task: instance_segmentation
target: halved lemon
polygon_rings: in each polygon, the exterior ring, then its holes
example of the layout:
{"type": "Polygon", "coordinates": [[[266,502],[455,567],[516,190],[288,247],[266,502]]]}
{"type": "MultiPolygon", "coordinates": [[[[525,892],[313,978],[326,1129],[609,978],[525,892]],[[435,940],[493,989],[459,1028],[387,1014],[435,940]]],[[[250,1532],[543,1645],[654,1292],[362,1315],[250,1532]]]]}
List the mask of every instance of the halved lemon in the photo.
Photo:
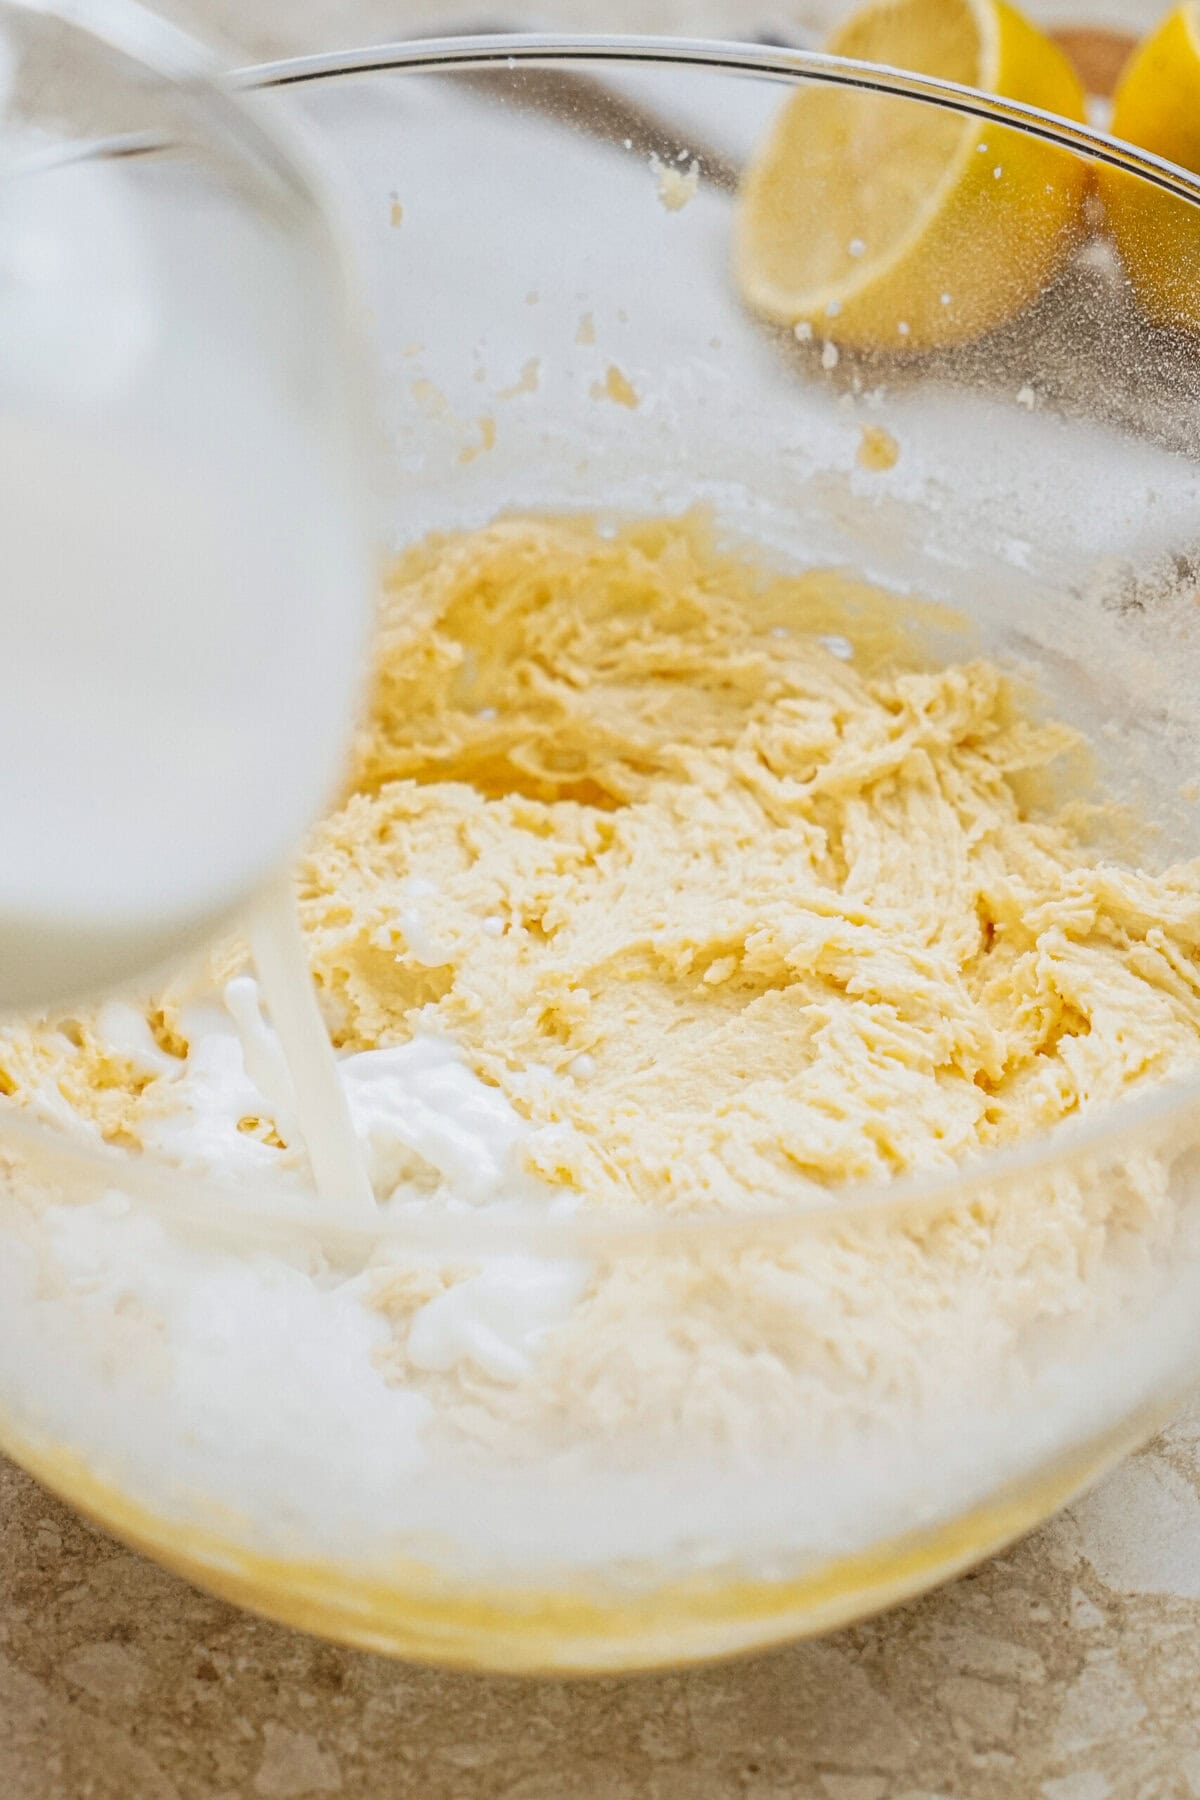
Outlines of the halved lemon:
{"type": "MultiPolygon", "coordinates": [[[[1012,316],[1044,288],[1076,240],[1087,176],[1080,159],[1010,128],[997,127],[913,100],[808,81],[789,98],[743,181],[736,228],[735,267],[742,294],[762,314],[845,346],[904,350],[947,345],[971,339],[1012,316]]],[[[1084,117],[1084,94],[1067,56],[1003,0],[875,0],[843,23],[827,47],[842,55],[904,68],[983,88],[1077,119],[1084,117]]]]}
{"type": "MultiPolygon", "coordinates": [[[[1101,172],[1101,187],[1113,236],[1140,305],[1156,323],[1200,327],[1200,209],[1133,177],[1105,167],[1101,172]]],[[[1117,87],[1112,118],[1113,134],[1195,172],[1200,172],[1200,6],[1185,3],[1172,12],[1131,58],[1117,87]]]]}

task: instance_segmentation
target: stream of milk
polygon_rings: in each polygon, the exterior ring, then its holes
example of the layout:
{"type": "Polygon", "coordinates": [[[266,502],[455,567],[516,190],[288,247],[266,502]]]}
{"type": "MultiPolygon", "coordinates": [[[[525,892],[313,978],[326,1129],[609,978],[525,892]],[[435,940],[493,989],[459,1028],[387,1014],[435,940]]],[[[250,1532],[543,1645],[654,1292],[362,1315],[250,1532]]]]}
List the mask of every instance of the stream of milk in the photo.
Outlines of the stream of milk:
{"type": "Polygon", "coordinates": [[[358,1219],[368,1219],[375,1213],[375,1200],[363,1150],[356,1133],[330,1041],[314,993],[290,881],[285,878],[275,883],[258,904],[250,920],[249,933],[254,964],[295,1097],[296,1125],[306,1147],[318,1196],[328,1205],[358,1219]]]}

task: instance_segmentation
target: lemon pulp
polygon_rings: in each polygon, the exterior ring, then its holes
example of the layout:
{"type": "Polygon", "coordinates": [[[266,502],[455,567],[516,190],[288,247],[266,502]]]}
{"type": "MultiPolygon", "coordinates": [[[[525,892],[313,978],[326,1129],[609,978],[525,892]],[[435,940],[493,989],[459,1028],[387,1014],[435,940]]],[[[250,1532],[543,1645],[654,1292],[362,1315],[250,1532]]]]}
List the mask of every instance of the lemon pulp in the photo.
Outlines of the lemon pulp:
{"type": "MultiPolygon", "coordinates": [[[[738,284],[754,309],[781,324],[804,324],[829,341],[856,349],[918,349],[963,342],[1004,321],[1041,292],[1075,242],[1087,173],[1079,158],[1012,129],[990,125],[911,99],[810,82],[793,92],[747,173],[740,201],[735,254],[738,284]]],[[[848,19],[829,42],[832,52],[980,87],[1078,119],[1083,118],[1083,91],[1065,55],[1003,0],[875,0],[848,19]]]]}

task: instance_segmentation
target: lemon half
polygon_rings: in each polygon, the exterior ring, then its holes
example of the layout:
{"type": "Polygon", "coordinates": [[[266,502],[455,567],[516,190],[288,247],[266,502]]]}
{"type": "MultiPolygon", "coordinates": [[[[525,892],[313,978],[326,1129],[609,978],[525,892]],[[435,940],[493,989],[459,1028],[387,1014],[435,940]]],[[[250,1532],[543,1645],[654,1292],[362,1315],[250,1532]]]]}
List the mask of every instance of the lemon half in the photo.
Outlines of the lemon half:
{"type": "MultiPolygon", "coordinates": [[[[854,348],[920,349],[967,341],[1009,318],[1043,289],[1075,242],[1087,176],[1081,160],[1036,139],[912,100],[809,81],[793,92],[744,178],[736,226],[735,267],[739,286],[752,307],[781,324],[804,324],[826,340],[854,348]]],[[[982,88],[1076,119],[1084,117],[1084,94],[1066,55],[1002,0],[877,0],[845,21],[827,46],[837,54],[900,67],[982,88]]]]}
{"type": "MultiPolygon", "coordinates": [[[[1200,328],[1200,210],[1134,177],[1106,168],[1101,171],[1101,188],[1115,242],[1142,309],[1157,323],[1200,328]]],[[[1200,172],[1200,6],[1185,3],[1172,12],[1134,54],[1120,80],[1114,100],[1112,133],[1194,172],[1200,172]]]]}

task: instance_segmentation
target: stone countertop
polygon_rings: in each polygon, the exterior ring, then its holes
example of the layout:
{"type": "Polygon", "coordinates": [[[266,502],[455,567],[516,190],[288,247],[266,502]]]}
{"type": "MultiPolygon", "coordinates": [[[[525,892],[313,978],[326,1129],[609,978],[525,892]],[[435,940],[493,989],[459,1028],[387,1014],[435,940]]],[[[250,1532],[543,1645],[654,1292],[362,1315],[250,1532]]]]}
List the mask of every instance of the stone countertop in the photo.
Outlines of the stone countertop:
{"type": "Polygon", "coordinates": [[[443,1674],[340,1649],[248,1616],[168,1575],[86,1525],[14,1468],[0,1466],[0,1790],[8,1800],[293,1800],[329,1794],[352,1800],[1180,1800],[1200,1795],[1200,1415],[1193,1412],[1059,1519],[970,1575],[915,1603],[851,1630],[730,1665],[662,1675],[557,1683],[443,1674]]]}
{"type": "MultiPolygon", "coordinates": [[[[7,1800],[291,1800],[332,1794],[355,1800],[815,1800],[1200,1800],[1200,1408],[1047,1527],[951,1586],[866,1625],[733,1665],[658,1676],[561,1683],[446,1675],[335,1648],[235,1611],[115,1544],[0,1461],[0,1794],[7,1800]]],[[[489,24],[682,31],[747,37],[765,29],[811,40],[827,19],[830,0],[488,0],[243,0],[193,0],[192,11],[245,61],[429,30],[489,24]]],[[[1064,0],[1042,14],[1145,26],[1159,9],[1145,0],[1064,0]]]]}

